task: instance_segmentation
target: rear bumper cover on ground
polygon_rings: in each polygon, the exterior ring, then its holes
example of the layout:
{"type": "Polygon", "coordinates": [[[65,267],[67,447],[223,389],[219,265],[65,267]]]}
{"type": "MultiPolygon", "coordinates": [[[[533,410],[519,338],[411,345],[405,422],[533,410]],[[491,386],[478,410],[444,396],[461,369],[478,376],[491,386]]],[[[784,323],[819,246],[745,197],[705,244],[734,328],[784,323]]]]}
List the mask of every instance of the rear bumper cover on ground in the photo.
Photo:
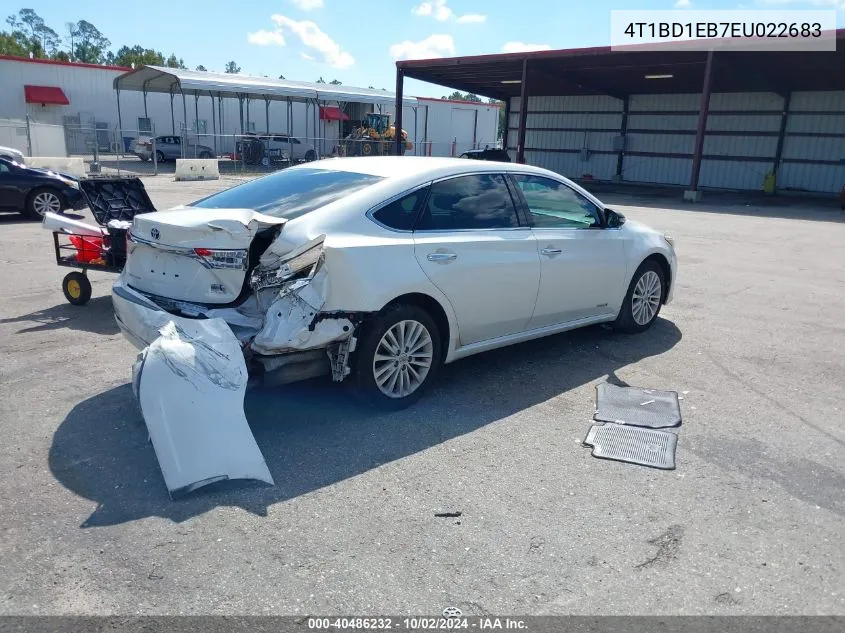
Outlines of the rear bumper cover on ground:
{"type": "Polygon", "coordinates": [[[142,351],[133,369],[133,390],[139,403],[169,494],[174,497],[214,482],[231,479],[253,479],[273,484],[273,479],[250,431],[243,409],[248,373],[240,343],[223,319],[189,319],[169,314],[119,280],[112,290],[116,320],[125,337],[142,351]]]}

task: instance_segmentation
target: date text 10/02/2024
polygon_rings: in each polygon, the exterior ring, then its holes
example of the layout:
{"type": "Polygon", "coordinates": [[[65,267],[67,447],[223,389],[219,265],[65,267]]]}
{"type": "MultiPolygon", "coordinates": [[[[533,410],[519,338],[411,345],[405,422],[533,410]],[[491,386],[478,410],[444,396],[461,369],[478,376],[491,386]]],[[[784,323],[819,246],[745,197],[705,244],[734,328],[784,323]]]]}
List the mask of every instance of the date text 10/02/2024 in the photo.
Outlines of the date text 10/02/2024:
{"type": "Polygon", "coordinates": [[[450,618],[442,617],[433,618],[417,617],[392,618],[388,617],[370,618],[357,617],[341,618],[316,617],[308,618],[307,625],[310,631],[369,630],[437,630],[452,631],[473,629],[474,630],[526,630],[526,624],[524,620],[514,618],[486,617],[477,617],[473,618],[461,617],[450,618]]]}
{"type": "Polygon", "coordinates": [[[757,23],[735,22],[686,22],[631,22],[625,27],[624,34],[632,39],[653,38],[791,38],[820,38],[822,34],[822,23],[809,23],[761,22],[757,23]]]}

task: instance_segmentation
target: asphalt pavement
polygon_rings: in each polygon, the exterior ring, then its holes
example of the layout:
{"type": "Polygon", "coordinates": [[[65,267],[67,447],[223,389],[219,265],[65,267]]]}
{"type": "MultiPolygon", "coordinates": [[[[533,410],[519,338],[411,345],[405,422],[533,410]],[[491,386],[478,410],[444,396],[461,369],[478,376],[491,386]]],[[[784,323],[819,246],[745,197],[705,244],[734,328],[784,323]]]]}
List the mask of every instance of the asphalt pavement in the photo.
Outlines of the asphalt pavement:
{"type": "MultiPolygon", "coordinates": [[[[845,417],[841,392],[845,379],[845,215],[823,201],[714,200],[687,206],[673,196],[627,195],[624,191],[606,194],[607,201],[630,217],[674,234],[681,265],[674,300],[649,333],[629,337],[594,327],[473,357],[446,367],[435,389],[411,409],[396,413],[376,413],[353,404],[341,388],[322,380],[249,395],[245,404],[250,425],[277,484],[273,487],[238,482],[201,490],[179,501],[170,501],[128,381],[136,352],[117,332],[108,295],[114,275],[93,273],[94,297],[86,307],[73,307],[64,300],[48,231],[13,214],[0,215],[0,474],[0,614],[436,614],[455,606],[467,614],[845,614],[845,417]],[[677,470],[662,471],[594,458],[581,444],[590,425],[597,384],[609,379],[683,394],[677,470]]],[[[144,179],[158,208],[192,201],[237,180],[179,184],[163,175],[144,179]]]]}

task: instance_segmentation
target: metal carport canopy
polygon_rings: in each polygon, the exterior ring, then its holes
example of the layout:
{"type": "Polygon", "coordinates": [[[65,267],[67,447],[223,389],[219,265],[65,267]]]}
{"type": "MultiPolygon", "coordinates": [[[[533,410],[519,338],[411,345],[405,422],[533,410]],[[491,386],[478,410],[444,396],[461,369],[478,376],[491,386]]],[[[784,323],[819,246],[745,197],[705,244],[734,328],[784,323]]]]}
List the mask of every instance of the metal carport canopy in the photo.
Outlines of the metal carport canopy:
{"type": "MultiPolygon", "coordinates": [[[[197,71],[155,66],[144,66],[114,78],[114,89],[121,91],[140,91],[150,93],[214,94],[233,98],[254,96],[274,100],[306,101],[310,100],[367,103],[386,105],[395,103],[395,94],[385,91],[330,84],[323,84],[256,77],[246,75],[197,71]]],[[[416,98],[404,98],[403,104],[414,107],[417,103],[416,98]]]]}
{"type": "Polygon", "coordinates": [[[685,43],[683,51],[667,45],[583,48],[422,60],[397,61],[397,69],[403,76],[503,100],[520,96],[523,64],[527,62],[527,76],[530,96],[606,95],[621,98],[636,94],[663,94],[700,93],[704,82],[708,51],[714,50],[712,92],[772,92],[845,90],[845,28],[824,34],[836,40],[838,50],[829,52],[801,50],[800,44],[788,51],[736,50],[736,44],[723,40],[701,40],[685,43]]]}

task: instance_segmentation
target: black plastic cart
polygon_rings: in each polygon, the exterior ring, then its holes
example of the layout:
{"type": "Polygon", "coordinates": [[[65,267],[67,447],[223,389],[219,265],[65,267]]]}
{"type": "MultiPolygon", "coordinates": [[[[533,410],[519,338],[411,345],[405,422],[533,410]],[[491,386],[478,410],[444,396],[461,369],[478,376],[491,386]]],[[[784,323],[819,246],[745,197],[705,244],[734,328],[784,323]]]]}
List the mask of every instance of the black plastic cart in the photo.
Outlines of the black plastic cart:
{"type": "Polygon", "coordinates": [[[102,237],[75,235],[60,231],[53,232],[56,261],[58,266],[78,269],[67,274],[62,281],[62,290],[67,300],[73,305],[85,305],[91,298],[92,288],[86,273],[91,270],[120,273],[126,261],[126,240],[127,228],[115,226],[115,222],[131,222],[136,215],[156,211],[139,177],[109,177],[84,178],[79,182],[95,220],[104,230],[102,237]]]}

